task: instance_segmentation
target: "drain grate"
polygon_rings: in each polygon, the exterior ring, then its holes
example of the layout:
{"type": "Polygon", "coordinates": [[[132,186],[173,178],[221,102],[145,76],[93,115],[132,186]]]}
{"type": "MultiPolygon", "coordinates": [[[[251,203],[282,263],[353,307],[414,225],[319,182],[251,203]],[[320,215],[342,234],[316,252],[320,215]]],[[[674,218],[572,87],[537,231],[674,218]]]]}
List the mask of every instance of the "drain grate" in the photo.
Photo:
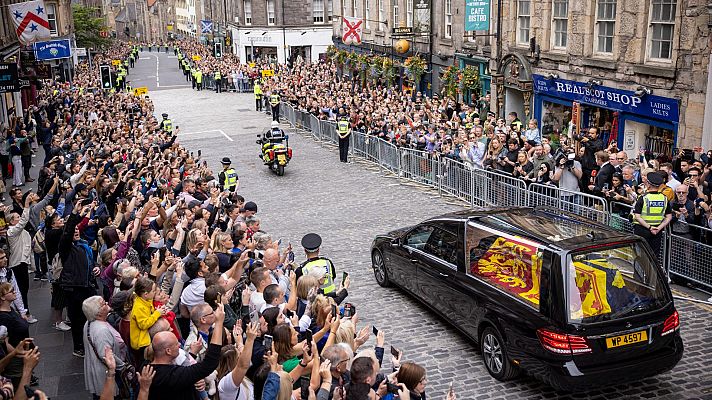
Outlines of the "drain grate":
{"type": "Polygon", "coordinates": [[[257,127],[255,126],[247,126],[243,127],[243,129],[257,129],[257,127]]]}
{"type": "Polygon", "coordinates": [[[241,108],[243,109],[237,109],[237,111],[242,112],[248,112],[253,110],[249,109],[241,108]]]}

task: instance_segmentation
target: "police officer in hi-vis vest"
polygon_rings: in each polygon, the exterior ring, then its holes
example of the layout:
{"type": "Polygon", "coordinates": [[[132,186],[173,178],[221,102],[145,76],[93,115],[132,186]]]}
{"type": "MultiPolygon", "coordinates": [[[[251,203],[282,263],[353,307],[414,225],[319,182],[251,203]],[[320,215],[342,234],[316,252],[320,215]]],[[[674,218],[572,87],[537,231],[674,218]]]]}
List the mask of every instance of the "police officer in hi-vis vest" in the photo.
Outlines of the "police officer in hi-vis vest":
{"type": "Polygon", "coordinates": [[[344,163],[348,162],[348,157],[350,130],[349,122],[347,116],[342,116],[339,120],[337,124],[337,130],[339,138],[339,149],[340,161],[344,163]]]}
{"type": "Polygon", "coordinates": [[[327,258],[319,256],[319,251],[322,243],[322,239],[317,233],[309,233],[302,238],[301,243],[305,250],[307,260],[300,265],[296,270],[296,275],[297,281],[301,276],[308,275],[313,272],[324,277],[320,279],[320,287],[324,294],[328,295],[336,290],[336,286],[334,282],[336,277],[336,272],[332,261],[327,258]]]}
{"type": "Polygon", "coordinates": [[[255,98],[256,110],[257,111],[262,111],[262,98],[263,94],[259,80],[260,79],[255,79],[253,85],[253,90],[255,98]]]}
{"type": "Polygon", "coordinates": [[[168,114],[163,112],[162,116],[163,120],[161,122],[159,126],[160,129],[169,134],[173,134],[173,127],[172,120],[168,118],[168,114]]]}
{"type": "Polygon", "coordinates": [[[646,239],[656,255],[659,255],[663,245],[664,229],[672,221],[672,211],[671,206],[666,196],[658,192],[659,188],[664,182],[664,176],[656,172],[650,172],[647,176],[647,191],[645,195],[638,197],[633,210],[634,233],[646,239]]]}
{"type": "Polygon", "coordinates": [[[239,186],[239,178],[237,173],[234,168],[231,167],[231,161],[228,157],[224,157],[221,162],[223,167],[223,171],[219,173],[218,178],[219,186],[221,190],[226,190],[232,192],[236,192],[239,186]]]}
{"type": "Polygon", "coordinates": [[[269,101],[271,108],[272,117],[273,121],[279,121],[279,110],[280,96],[278,90],[274,89],[271,93],[270,98],[269,96],[269,101]]]}

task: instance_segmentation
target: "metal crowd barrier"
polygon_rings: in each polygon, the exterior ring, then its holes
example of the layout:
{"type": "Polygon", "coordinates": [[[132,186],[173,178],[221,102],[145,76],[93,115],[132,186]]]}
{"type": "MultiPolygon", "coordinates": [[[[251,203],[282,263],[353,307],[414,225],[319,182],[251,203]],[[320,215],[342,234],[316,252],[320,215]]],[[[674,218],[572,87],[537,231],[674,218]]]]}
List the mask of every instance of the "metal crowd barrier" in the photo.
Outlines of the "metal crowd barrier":
{"type": "MultiPolygon", "coordinates": [[[[371,162],[403,179],[437,189],[441,195],[451,196],[463,200],[473,207],[496,206],[500,207],[535,206],[544,205],[576,214],[609,226],[622,232],[633,233],[633,224],[630,217],[632,210],[630,205],[617,202],[609,202],[604,198],[547,185],[534,183],[527,185],[523,180],[498,171],[483,170],[447,157],[409,148],[399,147],[377,137],[357,132],[351,132],[351,155],[371,162]]],[[[674,277],[679,277],[712,290],[712,229],[691,226],[691,233],[683,235],[665,232],[664,245],[658,257],[659,263],[674,277]]],[[[298,130],[311,135],[322,143],[338,143],[337,127],[333,122],[320,120],[309,113],[297,110],[289,104],[283,102],[280,108],[280,117],[298,130]]]]}

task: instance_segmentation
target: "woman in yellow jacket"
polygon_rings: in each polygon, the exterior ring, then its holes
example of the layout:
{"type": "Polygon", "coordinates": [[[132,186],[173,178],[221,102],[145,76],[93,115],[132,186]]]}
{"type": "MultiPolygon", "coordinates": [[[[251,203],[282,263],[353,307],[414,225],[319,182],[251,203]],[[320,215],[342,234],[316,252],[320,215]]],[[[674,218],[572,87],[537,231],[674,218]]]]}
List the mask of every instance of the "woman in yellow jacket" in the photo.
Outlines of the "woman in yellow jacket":
{"type": "Polygon", "coordinates": [[[148,330],[166,311],[163,307],[156,309],[153,304],[153,300],[157,290],[155,282],[147,278],[141,278],[136,281],[134,288],[134,292],[135,296],[130,323],[130,343],[131,347],[134,351],[134,359],[136,364],[140,365],[144,359],[144,350],[151,342],[149,335],[148,330]]]}

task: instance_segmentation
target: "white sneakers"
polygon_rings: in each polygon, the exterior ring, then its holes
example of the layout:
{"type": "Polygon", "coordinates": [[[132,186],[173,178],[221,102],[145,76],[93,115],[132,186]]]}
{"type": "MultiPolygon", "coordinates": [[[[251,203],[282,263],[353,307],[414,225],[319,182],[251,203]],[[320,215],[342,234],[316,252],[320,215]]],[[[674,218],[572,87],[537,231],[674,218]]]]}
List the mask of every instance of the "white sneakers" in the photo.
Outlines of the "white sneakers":
{"type": "Polygon", "coordinates": [[[39,321],[36,318],[30,314],[26,314],[26,320],[29,324],[33,324],[39,321]]]}
{"type": "Polygon", "coordinates": [[[61,331],[68,331],[72,328],[63,321],[54,324],[54,328],[61,331]]]}

